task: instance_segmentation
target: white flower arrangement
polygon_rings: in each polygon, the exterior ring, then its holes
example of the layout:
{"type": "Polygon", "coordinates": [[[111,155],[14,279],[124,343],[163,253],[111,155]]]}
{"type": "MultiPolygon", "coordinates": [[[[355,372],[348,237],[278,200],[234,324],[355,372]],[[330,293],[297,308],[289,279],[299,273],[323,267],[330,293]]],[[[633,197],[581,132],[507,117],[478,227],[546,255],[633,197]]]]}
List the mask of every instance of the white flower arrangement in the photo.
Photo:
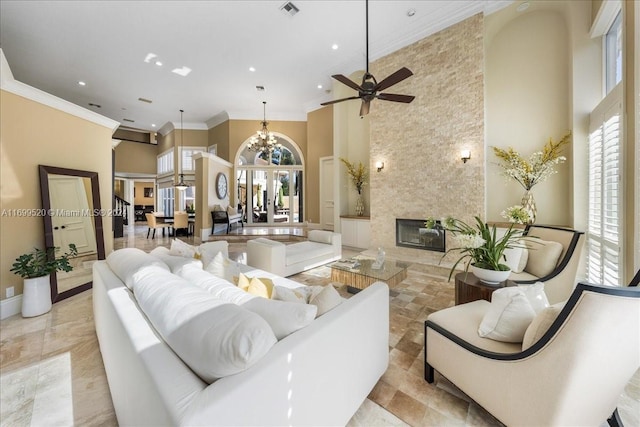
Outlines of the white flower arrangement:
{"type": "Polygon", "coordinates": [[[528,209],[520,205],[516,205],[507,208],[501,212],[501,216],[507,220],[512,223],[522,224],[526,224],[530,222],[533,216],[532,212],[528,209]]]}
{"type": "Polygon", "coordinates": [[[524,158],[511,147],[505,150],[493,146],[494,154],[503,162],[498,164],[502,169],[505,177],[513,179],[521,185],[528,191],[535,185],[546,180],[550,176],[556,173],[555,166],[566,161],[566,157],[561,155],[563,146],[568,144],[571,140],[571,130],[558,143],[554,143],[552,139],[544,146],[542,151],[535,152],[527,159],[524,158]]]}

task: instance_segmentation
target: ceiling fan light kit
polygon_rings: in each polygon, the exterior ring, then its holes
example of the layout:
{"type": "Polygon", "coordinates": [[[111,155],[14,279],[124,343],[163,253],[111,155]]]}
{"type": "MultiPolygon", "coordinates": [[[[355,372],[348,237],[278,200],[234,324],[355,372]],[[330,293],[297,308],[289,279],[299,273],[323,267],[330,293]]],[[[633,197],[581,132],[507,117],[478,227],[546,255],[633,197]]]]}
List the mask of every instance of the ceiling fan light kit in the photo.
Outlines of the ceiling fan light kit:
{"type": "Polygon", "coordinates": [[[414,74],[408,68],[403,67],[379,82],[375,78],[369,71],[369,49],[368,0],[365,0],[366,18],[366,70],[363,76],[360,86],[342,74],[332,75],[332,78],[357,91],[359,95],[325,102],[320,105],[324,106],[354,99],[362,99],[360,114],[361,118],[369,113],[371,101],[377,98],[381,100],[404,103],[411,103],[416,96],[385,93],[378,93],[400,82],[414,74]]]}

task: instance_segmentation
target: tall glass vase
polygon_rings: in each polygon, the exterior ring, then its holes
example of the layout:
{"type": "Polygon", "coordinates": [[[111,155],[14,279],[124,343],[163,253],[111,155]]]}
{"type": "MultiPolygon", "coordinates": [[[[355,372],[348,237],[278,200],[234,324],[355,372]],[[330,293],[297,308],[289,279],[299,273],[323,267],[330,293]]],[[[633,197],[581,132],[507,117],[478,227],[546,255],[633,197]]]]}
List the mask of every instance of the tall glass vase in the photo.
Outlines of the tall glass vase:
{"type": "Polygon", "coordinates": [[[521,206],[526,209],[528,209],[531,214],[531,218],[529,222],[531,224],[535,223],[537,212],[535,200],[533,195],[532,190],[526,190],[522,198],[521,202],[521,206]]]}
{"type": "Polygon", "coordinates": [[[365,206],[363,196],[360,194],[358,194],[356,201],[355,207],[355,211],[357,216],[363,216],[365,211],[365,206]]]}

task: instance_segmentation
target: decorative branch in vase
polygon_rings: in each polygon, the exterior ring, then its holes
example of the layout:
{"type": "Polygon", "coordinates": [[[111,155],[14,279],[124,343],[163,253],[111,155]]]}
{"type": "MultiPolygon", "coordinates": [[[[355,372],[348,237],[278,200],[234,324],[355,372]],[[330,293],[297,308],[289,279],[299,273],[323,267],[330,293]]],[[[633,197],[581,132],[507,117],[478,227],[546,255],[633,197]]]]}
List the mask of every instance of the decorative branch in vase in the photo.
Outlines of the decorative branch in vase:
{"type": "Polygon", "coordinates": [[[366,185],[368,177],[368,172],[366,168],[362,163],[363,162],[358,162],[357,166],[346,159],[340,158],[347,168],[347,171],[358,193],[358,197],[356,201],[356,215],[360,216],[364,215],[365,210],[363,196],[362,198],[361,192],[364,185],[366,185]]]}
{"type": "Polygon", "coordinates": [[[523,157],[510,146],[506,150],[496,147],[492,147],[495,154],[501,162],[497,164],[503,169],[503,175],[514,180],[520,184],[525,190],[521,203],[522,207],[530,212],[530,223],[535,222],[537,212],[533,196],[532,189],[536,184],[544,181],[557,172],[554,166],[566,162],[566,158],[562,154],[563,147],[571,142],[571,130],[556,143],[550,138],[541,151],[535,151],[527,160],[523,157]]]}

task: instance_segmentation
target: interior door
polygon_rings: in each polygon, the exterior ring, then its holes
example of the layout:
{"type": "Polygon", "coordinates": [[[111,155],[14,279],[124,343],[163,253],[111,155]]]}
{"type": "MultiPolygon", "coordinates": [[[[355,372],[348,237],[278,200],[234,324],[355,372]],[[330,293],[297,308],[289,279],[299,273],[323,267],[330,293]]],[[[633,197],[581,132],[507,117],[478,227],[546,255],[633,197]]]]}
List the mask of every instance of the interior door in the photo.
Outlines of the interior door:
{"type": "Polygon", "coordinates": [[[323,230],[327,230],[334,231],[334,164],[333,157],[320,158],[320,224],[323,230]]]}
{"type": "Polygon", "coordinates": [[[69,244],[74,242],[80,254],[96,253],[96,241],[89,204],[88,188],[83,181],[87,178],[58,175],[49,175],[49,186],[51,201],[51,206],[64,206],[64,210],[60,209],[51,215],[52,219],[54,242],[55,246],[66,252],[69,244]]]}

